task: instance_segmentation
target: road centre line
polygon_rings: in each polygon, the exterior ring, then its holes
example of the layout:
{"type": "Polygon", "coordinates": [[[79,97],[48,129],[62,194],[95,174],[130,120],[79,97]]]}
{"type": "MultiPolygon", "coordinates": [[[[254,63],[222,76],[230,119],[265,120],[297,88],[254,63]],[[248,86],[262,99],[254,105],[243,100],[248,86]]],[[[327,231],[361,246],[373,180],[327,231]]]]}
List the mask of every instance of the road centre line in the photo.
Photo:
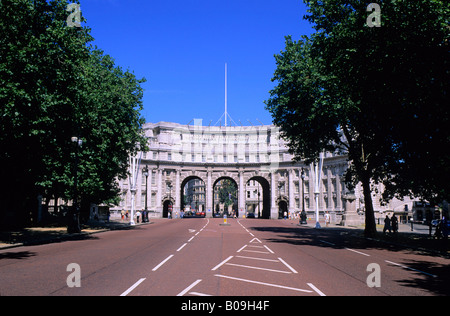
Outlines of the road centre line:
{"type": "Polygon", "coordinates": [[[290,274],[293,272],[279,270],[264,268],[251,266],[243,265],[238,264],[226,263],[226,265],[233,266],[241,267],[250,269],[261,270],[267,271],[281,273],[290,274]]]}
{"type": "Polygon", "coordinates": [[[301,289],[290,287],[274,284],[256,281],[239,278],[222,275],[216,274],[214,276],[222,278],[225,278],[239,281],[256,284],[279,288],[300,292],[313,293],[313,291],[301,289]]]}
{"type": "Polygon", "coordinates": [[[393,262],[386,260],[385,261],[386,263],[390,263],[390,264],[398,266],[403,268],[406,269],[421,273],[432,277],[435,278],[439,276],[435,275],[419,270],[403,265],[393,262]]]}
{"type": "Polygon", "coordinates": [[[240,252],[247,247],[247,245],[245,245],[236,252],[238,253],[240,252]]]}
{"type": "Polygon", "coordinates": [[[127,290],[120,295],[121,296],[126,296],[130,293],[144,281],[146,280],[146,278],[142,278],[139,280],[127,290]]]}
{"type": "Polygon", "coordinates": [[[188,241],[189,242],[191,242],[195,237],[195,235],[191,237],[188,241]]]}
{"type": "Polygon", "coordinates": [[[216,270],[223,265],[233,258],[233,256],[229,256],[229,257],[220,263],[211,270],[214,271],[216,270]]]}
{"type": "Polygon", "coordinates": [[[179,248],[177,250],[178,253],[180,251],[188,244],[186,243],[184,244],[179,248]]]}
{"type": "Polygon", "coordinates": [[[344,248],[347,250],[360,254],[365,256],[369,256],[371,255],[361,252],[357,251],[353,249],[348,248],[344,248]]]}
{"type": "Polygon", "coordinates": [[[194,282],[189,286],[177,295],[178,296],[182,296],[184,295],[197,285],[199,283],[203,280],[199,279],[194,282]]]}
{"type": "Polygon", "coordinates": [[[280,262],[281,262],[294,273],[297,274],[298,272],[294,269],[281,258],[278,258],[280,262]]]}
{"type": "Polygon", "coordinates": [[[171,255],[168,257],[159,264],[156,267],[152,269],[152,271],[156,271],[157,270],[169,260],[175,255],[171,255]]]}

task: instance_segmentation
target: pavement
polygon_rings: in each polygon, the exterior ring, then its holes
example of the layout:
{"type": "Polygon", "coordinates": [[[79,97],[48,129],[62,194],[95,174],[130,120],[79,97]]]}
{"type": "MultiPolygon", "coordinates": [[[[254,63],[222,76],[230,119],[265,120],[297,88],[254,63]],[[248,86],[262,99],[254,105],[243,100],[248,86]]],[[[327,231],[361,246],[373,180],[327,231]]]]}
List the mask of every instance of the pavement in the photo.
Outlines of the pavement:
{"type": "MultiPolygon", "coordinates": [[[[87,225],[82,225],[81,233],[73,233],[71,234],[67,233],[67,227],[63,227],[59,226],[55,227],[32,227],[11,231],[0,231],[0,249],[6,249],[24,246],[35,245],[57,242],[73,239],[87,238],[91,235],[111,230],[116,230],[131,229],[129,222],[118,220],[109,222],[99,221],[91,222],[87,225]]],[[[148,223],[138,223],[136,226],[150,224],[148,223]]]]}
{"type": "MultiPolygon", "coordinates": [[[[212,296],[244,296],[253,298],[263,296],[339,296],[362,295],[368,296],[395,295],[433,296],[450,294],[450,260],[442,255],[419,251],[380,241],[361,238],[360,230],[337,227],[317,229],[307,226],[298,226],[296,221],[247,219],[228,219],[229,226],[223,226],[221,219],[199,219],[154,219],[151,224],[141,225],[128,229],[111,230],[59,242],[0,250],[0,295],[97,296],[176,296],[190,298],[212,296]],[[79,286],[73,286],[72,277],[79,281],[79,286]],[[69,269],[74,266],[79,267],[78,274],[69,269]]],[[[182,306],[174,300],[170,307],[182,310],[182,306]]]]}

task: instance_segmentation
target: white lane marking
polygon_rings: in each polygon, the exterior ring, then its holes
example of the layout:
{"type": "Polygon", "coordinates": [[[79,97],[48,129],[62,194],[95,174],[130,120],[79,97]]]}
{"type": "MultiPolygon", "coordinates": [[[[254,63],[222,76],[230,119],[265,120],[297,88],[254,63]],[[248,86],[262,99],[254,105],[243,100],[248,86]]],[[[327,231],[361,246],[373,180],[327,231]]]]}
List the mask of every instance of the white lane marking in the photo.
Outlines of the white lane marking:
{"type": "Polygon", "coordinates": [[[168,257],[159,264],[156,267],[152,269],[152,271],[156,271],[157,270],[169,260],[175,255],[171,255],[168,257]]]}
{"type": "Polygon", "coordinates": [[[245,245],[236,252],[238,253],[240,252],[247,247],[247,245],[245,245]]]}
{"type": "Polygon", "coordinates": [[[287,271],[277,270],[265,268],[251,266],[243,265],[238,264],[226,263],[226,265],[233,266],[241,267],[251,269],[262,270],[267,271],[280,273],[291,274],[292,272],[287,271]]]}
{"type": "Polygon", "coordinates": [[[270,252],[266,252],[254,250],[243,250],[246,252],[259,253],[266,254],[270,254],[270,252]]]}
{"type": "Polygon", "coordinates": [[[233,256],[231,256],[229,257],[220,263],[211,270],[214,271],[216,270],[223,265],[233,258],[233,256]]]}
{"type": "Polygon", "coordinates": [[[262,243],[258,238],[254,238],[249,242],[252,243],[256,240],[256,242],[261,243],[262,243]]]}
{"type": "Polygon", "coordinates": [[[188,242],[191,242],[195,237],[195,235],[189,239],[188,242]]]}
{"type": "Polygon", "coordinates": [[[199,283],[203,280],[200,279],[198,280],[197,280],[181,292],[176,296],[182,296],[186,294],[188,292],[199,283]]]}
{"type": "Polygon", "coordinates": [[[233,277],[222,275],[215,274],[216,277],[225,278],[239,281],[256,284],[262,285],[279,288],[286,289],[294,291],[310,293],[313,293],[313,291],[301,289],[290,287],[274,284],[256,281],[244,279],[233,277]]]}
{"type": "Polygon", "coordinates": [[[335,246],[336,244],[322,240],[318,240],[321,242],[329,245],[335,246]]]}
{"type": "Polygon", "coordinates": [[[299,273],[294,269],[281,258],[278,258],[280,262],[281,262],[294,273],[297,274],[299,273]]]}
{"type": "Polygon", "coordinates": [[[264,246],[270,253],[274,254],[274,253],[270,248],[265,245],[264,246]]]}
{"type": "Polygon", "coordinates": [[[180,251],[188,244],[186,243],[184,244],[179,248],[177,250],[178,253],[180,251]]]}
{"type": "Polygon", "coordinates": [[[241,256],[235,256],[238,258],[250,259],[255,260],[265,261],[272,262],[279,262],[279,260],[268,259],[262,258],[253,257],[241,256]]]}
{"type": "Polygon", "coordinates": [[[385,261],[385,262],[401,267],[405,269],[406,269],[421,273],[432,277],[435,278],[438,276],[433,274],[432,274],[419,270],[403,265],[393,262],[386,260],[385,261]]]}
{"type": "Polygon", "coordinates": [[[348,248],[344,248],[347,250],[360,254],[365,256],[369,256],[371,255],[361,252],[357,251],[353,249],[348,248]]]}
{"type": "Polygon", "coordinates": [[[142,278],[138,281],[127,290],[120,295],[121,296],[126,296],[142,283],[142,282],[146,280],[146,278],[142,278]]]}
{"type": "Polygon", "coordinates": [[[309,286],[317,293],[321,296],[327,296],[322,292],[316,287],[311,283],[307,283],[308,285],[309,286]]]}
{"type": "Polygon", "coordinates": [[[197,296],[206,296],[204,297],[209,296],[213,296],[208,294],[196,292],[189,292],[189,294],[197,296]]]}

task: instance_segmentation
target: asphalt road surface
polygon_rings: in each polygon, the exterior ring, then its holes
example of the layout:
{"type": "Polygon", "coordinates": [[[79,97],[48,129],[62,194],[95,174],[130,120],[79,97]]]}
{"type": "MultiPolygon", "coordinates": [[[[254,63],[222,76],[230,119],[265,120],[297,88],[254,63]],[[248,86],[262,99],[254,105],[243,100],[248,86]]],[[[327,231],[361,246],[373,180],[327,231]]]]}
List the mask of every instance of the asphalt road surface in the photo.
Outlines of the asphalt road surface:
{"type": "Polygon", "coordinates": [[[294,222],[281,220],[228,219],[229,226],[222,226],[223,219],[193,219],[153,220],[152,224],[139,226],[129,230],[111,231],[88,236],[81,239],[43,245],[0,250],[0,295],[90,296],[95,295],[121,296],[330,296],[365,295],[369,296],[390,295],[450,295],[450,260],[445,258],[384,244],[354,236],[351,230],[332,228],[315,229],[297,226],[294,222]]]}

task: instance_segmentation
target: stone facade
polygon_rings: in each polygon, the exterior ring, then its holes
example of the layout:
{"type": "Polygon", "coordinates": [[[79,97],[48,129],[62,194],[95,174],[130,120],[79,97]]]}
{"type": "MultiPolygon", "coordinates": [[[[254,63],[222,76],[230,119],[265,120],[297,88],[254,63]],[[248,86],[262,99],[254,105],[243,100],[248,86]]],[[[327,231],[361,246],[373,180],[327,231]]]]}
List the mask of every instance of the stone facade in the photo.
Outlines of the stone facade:
{"type": "MultiPolygon", "coordinates": [[[[204,126],[201,120],[194,120],[194,125],[183,125],[168,122],[150,123],[144,125],[143,129],[148,140],[149,151],[142,154],[140,168],[137,180],[136,209],[143,210],[147,199],[147,207],[152,217],[166,217],[169,209],[175,214],[183,208],[185,203],[183,196],[187,193],[186,184],[193,179],[201,180],[204,189],[196,191],[207,217],[212,217],[217,203],[214,193],[214,188],[222,179],[229,179],[234,182],[237,188],[236,200],[237,216],[242,217],[250,211],[257,213],[263,218],[277,219],[286,211],[292,214],[300,212],[304,208],[309,215],[314,213],[314,168],[301,162],[293,162],[286,145],[277,127],[271,125],[218,127],[219,126],[204,126]],[[143,167],[149,168],[148,177],[143,176],[143,167]]],[[[327,152],[324,162],[319,199],[320,213],[327,211],[342,214],[346,203],[345,196],[349,193],[344,183],[344,175],[348,165],[346,156],[327,152]]],[[[128,179],[119,182],[122,193],[122,203],[112,210],[129,210],[131,206],[131,196],[128,179]]],[[[356,208],[362,208],[362,193],[359,187],[353,192],[356,196],[356,208]]],[[[385,209],[378,204],[374,207],[379,211],[385,209]]]]}

